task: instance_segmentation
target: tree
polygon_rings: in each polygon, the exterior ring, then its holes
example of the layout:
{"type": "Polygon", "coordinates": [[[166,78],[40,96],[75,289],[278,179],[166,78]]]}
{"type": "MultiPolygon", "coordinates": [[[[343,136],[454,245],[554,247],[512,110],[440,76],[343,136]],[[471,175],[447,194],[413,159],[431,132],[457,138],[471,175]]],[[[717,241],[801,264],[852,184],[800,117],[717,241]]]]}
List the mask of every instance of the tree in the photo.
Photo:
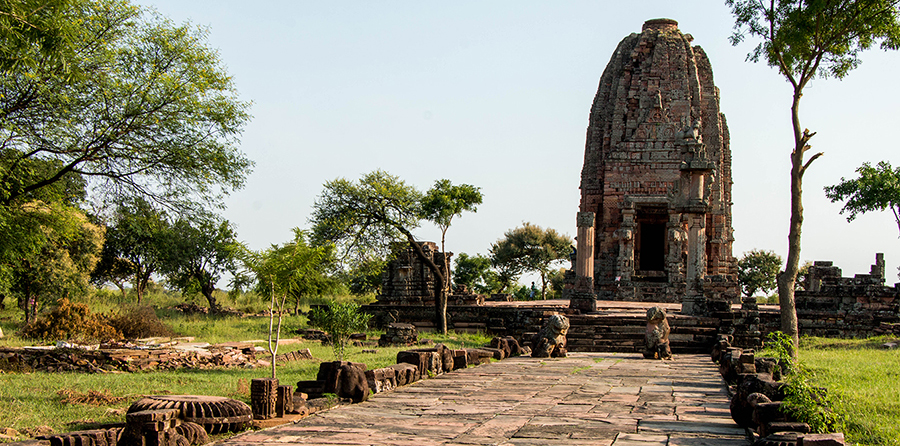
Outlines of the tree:
{"type": "MultiPolygon", "coordinates": [[[[369,256],[373,251],[385,253],[381,257],[387,256],[391,242],[405,240],[418,258],[429,268],[438,283],[446,283],[443,269],[436,264],[431,257],[427,257],[411,231],[419,226],[422,215],[421,207],[422,195],[415,187],[408,185],[397,177],[380,170],[365,175],[356,183],[342,178],[327,182],[322,193],[315,203],[311,221],[313,225],[313,239],[319,244],[325,241],[334,243],[343,257],[365,253],[369,256]]],[[[436,286],[434,291],[437,327],[444,334],[447,330],[446,316],[447,300],[446,289],[442,286],[436,286]]]]}
{"type": "Polygon", "coordinates": [[[29,0],[25,3],[0,2],[0,33],[13,39],[0,46],[6,70],[0,80],[0,206],[33,200],[34,194],[74,174],[88,179],[91,190],[99,196],[127,197],[136,196],[180,210],[194,209],[217,201],[221,195],[241,186],[252,164],[238,149],[238,136],[249,117],[246,103],[239,101],[231,81],[215,52],[206,46],[205,32],[186,25],[176,26],[159,16],[144,14],[124,0],[78,0],[37,2],[29,0]],[[34,170],[34,163],[43,163],[53,169],[34,170]],[[47,29],[34,28],[48,23],[47,29]]]}
{"type": "Polygon", "coordinates": [[[772,251],[752,250],[744,254],[742,258],[738,261],[738,279],[741,286],[742,290],[747,297],[753,297],[758,290],[767,293],[777,287],[776,278],[781,268],[782,258],[772,251]]]}
{"type": "Polygon", "coordinates": [[[336,262],[333,245],[312,246],[308,241],[308,233],[298,228],[294,228],[294,240],[281,245],[273,245],[266,250],[256,254],[245,265],[254,273],[257,283],[257,291],[261,294],[268,293],[273,286],[277,293],[285,295],[294,305],[294,313],[298,312],[300,304],[311,296],[318,296],[335,289],[338,283],[329,274],[336,262]]]}
{"type": "Polygon", "coordinates": [[[552,265],[556,262],[567,259],[571,250],[572,241],[566,236],[561,235],[553,229],[545,229],[527,222],[522,227],[509,230],[504,234],[505,238],[493,244],[491,248],[492,263],[514,272],[540,272],[542,282],[541,293],[541,299],[545,298],[552,265]]]}
{"type": "MultiPolygon", "coordinates": [[[[115,283],[123,275],[129,279],[137,296],[137,303],[140,304],[153,274],[159,270],[171,238],[171,226],[165,213],[154,208],[145,200],[138,198],[127,202],[119,203],[108,227],[101,260],[94,274],[96,280],[101,281],[105,279],[115,283]]],[[[122,290],[124,296],[124,290],[121,285],[117,285],[122,290]]]]}
{"type": "MultiPolygon", "coordinates": [[[[436,224],[441,229],[441,252],[446,252],[445,245],[445,236],[453,218],[457,216],[461,216],[464,211],[477,212],[477,205],[482,203],[483,198],[479,188],[468,184],[453,185],[449,179],[436,180],[434,184],[426,193],[421,202],[422,216],[426,219],[436,224]]],[[[450,283],[449,262],[444,262],[444,287],[449,288],[450,283]]]]}
{"type": "Polygon", "coordinates": [[[271,355],[272,379],[276,378],[276,361],[285,304],[288,296],[294,296],[298,303],[300,296],[316,290],[322,280],[323,268],[333,261],[333,251],[330,246],[312,247],[308,245],[306,234],[298,228],[294,228],[294,240],[282,245],[273,245],[269,249],[259,252],[254,252],[244,249],[242,257],[244,264],[256,277],[259,290],[270,294],[270,320],[268,332],[268,349],[271,355]],[[277,329],[274,328],[274,317],[278,313],[277,329]]]}
{"type": "Polygon", "coordinates": [[[382,274],[387,264],[386,259],[374,258],[367,258],[354,264],[347,270],[339,273],[340,279],[344,282],[351,293],[358,296],[379,292],[382,284],[382,274]]]}
{"type": "Polygon", "coordinates": [[[432,188],[426,192],[421,205],[424,218],[436,224],[441,229],[441,251],[445,253],[445,236],[453,218],[462,215],[463,211],[477,212],[477,205],[482,204],[483,198],[479,188],[468,184],[452,185],[451,180],[443,179],[435,182],[432,188]]]}
{"type": "Polygon", "coordinates": [[[791,156],[791,214],[788,239],[788,255],[784,270],[777,277],[780,302],[782,331],[794,340],[795,353],[800,342],[794,295],[794,290],[799,268],[803,216],[802,197],[802,180],[804,174],[814,160],[823,154],[818,152],[807,159],[806,154],[811,148],[808,143],[815,134],[800,125],[799,107],[804,88],[816,77],[834,77],[841,79],[860,64],[859,53],[880,41],[881,49],[900,49],[899,0],[768,0],[725,0],[736,19],[735,31],[731,39],[732,45],[738,45],[748,35],[763,39],[748,55],[748,59],[756,63],[762,56],[770,66],[776,67],[792,86],[791,117],[794,138],[791,156]]]}
{"type": "Polygon", "coordinates": [[[54,302],[58,299],[83,295],[89,288],[90,274],[99,259],[104,235],[103,228],[90,222],[86,216],[79,210],[56,203],[52,204],[33,202],[21,207],[16,213],[16,221],[10,222],[15,226],[36,231],[31,236],[31,243],[24,244],[32,249],[17,252],[18,256],[9,266],[9,290],[17,299],[19,307],[24,311],[26,323],[32,319],[41,303],[54,302]]]}
{"type": "Polygon", "coordinates": [[[169,282],[184,294],[199,292],[207,299],[211,314],[221,310],[214,295],[217,283],[224,273],[236,269],[241,246],[231,225],[227,220],[219,221],[210,215],[193,222],[182,218],[174,223],[166,238],[165,247],[159,271],[168,278],[169,282]]]}
{"type": "Polygon", "coordinates": [[[875,168],[869,163],[865,163],[855,171],[859,174],[859,178],[847,180],[842,177],[839,184],[825,187],[826,196],[833,202],[847,200],[840,213],[848,212],[847,222],[854,220],[857,215],[871,211],[883,211],[890,208],[900,231],[900,167],[893,169],[888,161],[880,161],[875,168]]]}
{"type": "Polygon", "coordinates": [[[471,290],[480,293],[490,292],[495,289],[491,286],[496,284],[496,274],[491,269],[491,260],[487,257],[480,255],[470,256],[465,253],[460,253],[455,260],[455,267],[453,275],[455,284],[464,285],[471,290]]]}

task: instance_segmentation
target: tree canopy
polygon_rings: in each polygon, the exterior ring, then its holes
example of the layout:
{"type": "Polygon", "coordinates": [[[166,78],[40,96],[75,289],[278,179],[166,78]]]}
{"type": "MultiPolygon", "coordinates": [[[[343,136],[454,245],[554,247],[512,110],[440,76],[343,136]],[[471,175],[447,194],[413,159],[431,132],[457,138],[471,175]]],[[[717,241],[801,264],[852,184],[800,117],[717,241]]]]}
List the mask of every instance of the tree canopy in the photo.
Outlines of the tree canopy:
{"type": "Polygon", "coordinates": [[[491,270],[491,259],[482,255],[477,255],[471,256],[465,253],[461,253],[455,258],[454,278],[454,282],[459,285],[464,285],[470,290],[480,293],[485,293],[494,291],[497,286],[497,274],[491,270]]]}
{"type": "Polygon", "coordinates": [[[772,251],[756,250],[752,250],[744,254],[738,262],[738,279],[742,290],[745,296],[752,297],[759,291],[766,293],[776,288],[776,277],[781,268],[782,258],[772,251]]]}
{"type": "Polygon", "coordinates": [[[231,223],[209,216],[205,218],[197,218],[193,220],[179,219],[173,223],[166,239],[160,272],[166,276],[170,283],[184,294],[199,293],[207,299],[211,312],[217,312],[221,309],[214,295],[217,283],[224,273],[236,270],[238,258],[241,248],[231,223]]]}
{"type": "MultiPolygon", "coordinates": [[[[399,178],[381,170],[377,170],[362,176],[357,183],[343,178],[327,182],[322,193],[316,201],[311,219],[314,244],[329,242],[335,244],[342,258],[353,257],[358,264],[371,259],[376,252],[378,258],[386,258],[390,255],[391,245],[398,241],[404,241],[413,251],[418,259],[426,265],[439,284],[447,284],[448,267],[447,260],[439,267],[431,257],[427,256],[411,231],[419,226],[424,216],[422,209],[423,194],[399,178]]],[[[441,332],[446,333],[447,286],[435,286],[436,324],[441,332]]]]}
{"type": "Polygon", "coordinates": [[[567,259],[571,251],[572,241],[569,237],[560,234],[554,229],[545,229],[531,223],[525,222],[522,227],[516,228],[508,231],[504,234],[504,238],[492,244],[490,251],[492,262],[500,271],[509,271],[515,277],[524,272],[536,272],[540,274],[542,282],[541,297],[545,298],[547,286],[551,271],[551,266],[556,262],[567,259]]]}
{"type": "Polygon", "coordinates": [[[0,205],[33,200],[36,193],[74,175],[83,177],[96,197],[142,196],[150,201],[183,210],[215,203],[222,194],[242,186],[252,164],[238,149],[237,138],[249,117],[246,103],[240,100],[216,53],[207,47],[205,31],[186,25],[177,26],[154,14],[144,13],[124,0],[45,1],[41,2],[2,2],[0,32],[15,38],[2,48],[6,71],[0,81],[0,205]],[[33,28],[47,22],[49,28],[33,28]],[[37,11],[42,2],[48,7],[37,11]]]}
{"type": "Polygon", "coordinates": [[[423,217],[436,224],[441,229],[441,251],[445,251],[445,241],[446,233],[454,217],[461,216],[464,211],[476,212],[483,199],[480,188],[467,184],[453,185],[450,180],[444,179],[435,181],[432,188],[427,191],[421,202],[423,217]]]}
{"type": "Polygon", "coordinates": [[[808,143],[815,134],[800,125],[799,107],[804,88],[816,77],[834,77],[841,79],[860,64],[859,54],[877,43],[884,50],[895,50],[900,48],[900,0],[726,0],[735,18],[735,31],[731,38],[732,44],[737,45],[749,35],[761,40],[748,55],[748,60],[756,62],[763,58],[769,66],[776,67],[792,86],[791,119],[794,140],[790,159],[791,213],[788,240],[788,253],[784,271],[777,278],[781,312],[781,330],[792,338],[795,349],[799,344],[799,331],[794,298],[794,290],[799,270],[801,232],[803,220],[802,191],[802,178],[808,168],[822,153],[806,156],[811,147],[808,143]]]}
{"type": "Polygon", "coordinates": [[[826,196],[833,202],[846,201],[840,213],[848,213],[847,221],[852,221],[860,214],[872,211],[878,211],[891,210],[900,231],[900,167],[893,169],[888,161],[881,161],[874,167],[869,163],[865,163],[855,171],[859,174],[858,178],[848,180],[842,177],[839,184],[825,187],[826,196]]]}
{"type": "Polygon", "coordinates": [[[111,220],[107,224],[106,240],[103,246],[102,257],[94,273],[96,281],[110,281],[125,280],[130,281],[139,305],[154,273],[158,271],[164,262],[171,238],[171,225],[165,213],[153,207],[143,199],[138,198],[127,202],[122,202],[116,208],[111,220]]]}

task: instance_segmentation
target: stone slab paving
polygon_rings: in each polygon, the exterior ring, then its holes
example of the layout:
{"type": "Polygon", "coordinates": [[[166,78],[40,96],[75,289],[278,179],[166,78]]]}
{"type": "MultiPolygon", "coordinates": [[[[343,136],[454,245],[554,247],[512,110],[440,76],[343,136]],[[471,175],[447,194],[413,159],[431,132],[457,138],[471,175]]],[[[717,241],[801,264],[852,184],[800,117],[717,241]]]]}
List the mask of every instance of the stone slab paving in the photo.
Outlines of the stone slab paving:
{"type": "Polygon", "coordinates": [[[744,432],[730,419],[729,402],[724,383],[707,355],[677,355],[673,361],[643,360],[640,355],[617,353],[570,353],[568,358],[543,359],[519,357],[452,372],[371,397],[366,403],[341,406],[303,419],[293,424],[239,435],[225,441],[225,446],[278,446],[285,443],[308,445],[494,445],[517,446],[545,445],[662,446],[717,446],[748,445],[744,432]]]}

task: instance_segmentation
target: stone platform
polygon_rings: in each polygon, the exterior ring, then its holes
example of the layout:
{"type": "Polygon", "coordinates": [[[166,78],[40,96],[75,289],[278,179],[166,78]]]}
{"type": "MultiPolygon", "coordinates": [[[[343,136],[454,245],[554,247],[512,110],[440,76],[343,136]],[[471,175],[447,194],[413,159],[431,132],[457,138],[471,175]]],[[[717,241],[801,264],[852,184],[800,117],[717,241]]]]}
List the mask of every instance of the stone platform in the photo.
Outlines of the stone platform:
{"type": "Polygon", "coordinates": [[[676,355],[673,361],[642,360],[637,354],[605,353],[570,353],[568,358],[542,359],[519,357],[452,372],[389,392],[376,394],[364,403],[338,407],[306,418],[294,424],[240,435],[223,442],[224,446],[273,446],[286,443],[309,445],[569,445],[642,446],[656,445],[711,446],[749,445],[743,432],[729,417],[729,401],[724,384],[708,355],[676,355]]]}

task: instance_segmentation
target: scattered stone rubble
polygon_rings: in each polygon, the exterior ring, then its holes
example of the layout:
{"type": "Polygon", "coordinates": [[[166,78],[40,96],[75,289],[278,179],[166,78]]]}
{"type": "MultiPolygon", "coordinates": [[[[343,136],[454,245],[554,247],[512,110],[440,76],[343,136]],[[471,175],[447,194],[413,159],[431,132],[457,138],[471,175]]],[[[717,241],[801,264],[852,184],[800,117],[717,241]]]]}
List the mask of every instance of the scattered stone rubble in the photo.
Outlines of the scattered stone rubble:
{"type": "Polygon", "coordinates": [[[208,369],[216,367],[254,367],[260,364],[256,356],[258,350],[250,343],[234,343],[213,345],[202,343],[178,342],[163,346],[158,345],[149,347],[130,344],[104,344],[89,349],[78,346],[72,347],[0,347],[0,368],[23,371],[67,372],[75,371],[94,373],[129,372],[155,370],[171,370],[185,368],[208,369]]]}
{"type": "Polygon", "coordinates": [[[393,345],[418,345],[418,331],[414,325],[405,323],[397,323],[395,322],[388,325],[379,340],[378,345],[383,347],[393,345]]]}
{"type": "Polygon", "coordinates": [[[756,445],[801,446],[805,445],[836,446],[845,445],[843,433],[813,434],[808,424],[798,421],[782,410],[782,401],[784,397],[784,383],[779,380],[783,372],[782,365],[772,358],[756,358],[754,350],[731,347],[732,336],[721,335],[711,355],[714,362],[718,363],[721,375],[730,386],[732,397],[730,409],[733,420],[740,426],[746,429],[756,445]]]}

